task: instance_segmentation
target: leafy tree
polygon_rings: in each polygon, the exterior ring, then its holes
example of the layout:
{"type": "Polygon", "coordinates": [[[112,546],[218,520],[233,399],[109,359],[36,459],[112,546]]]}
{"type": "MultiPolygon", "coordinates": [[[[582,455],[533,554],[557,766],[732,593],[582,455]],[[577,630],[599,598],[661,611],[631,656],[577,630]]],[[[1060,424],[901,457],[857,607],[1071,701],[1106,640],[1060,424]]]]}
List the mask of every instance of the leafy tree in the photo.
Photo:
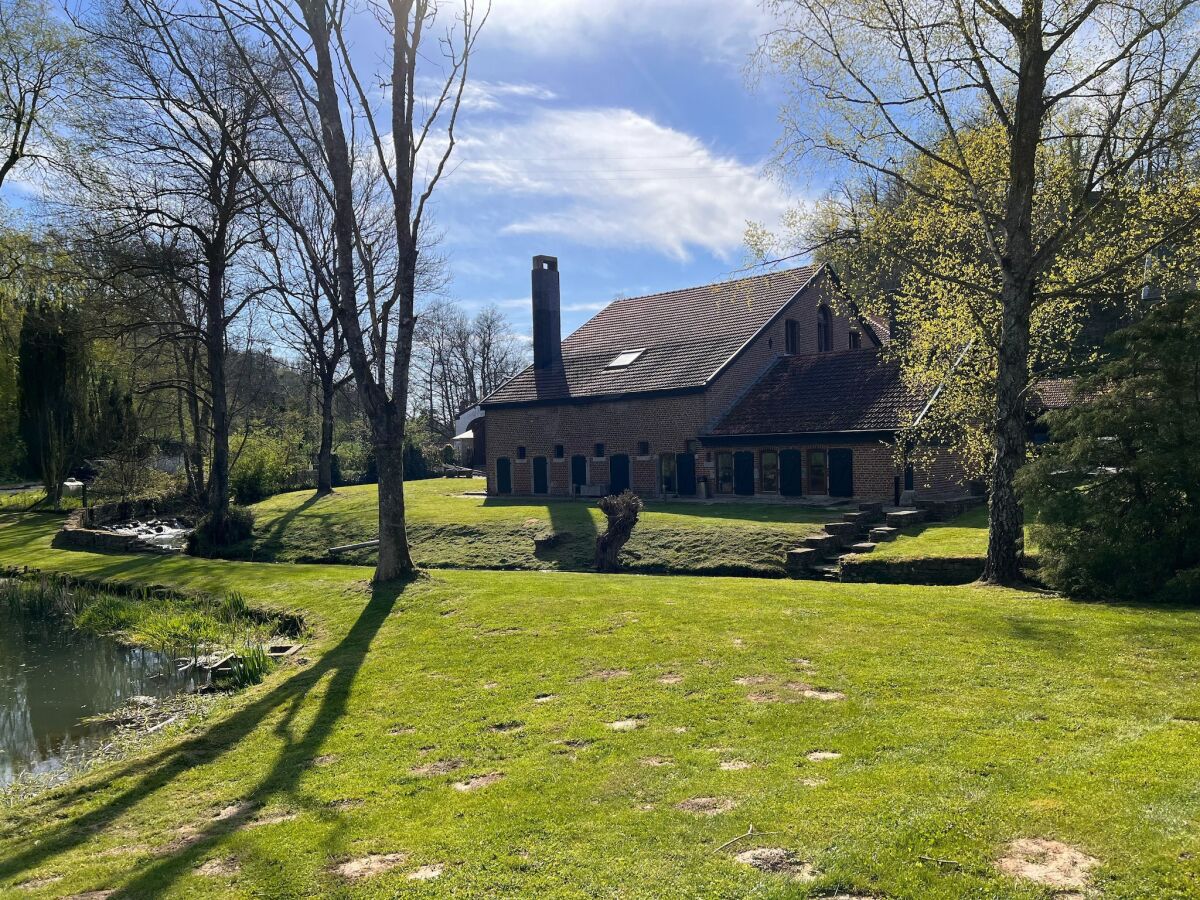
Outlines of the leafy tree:
{"type": "Polygon", "coordinates": [[[1142,322],[1115,335],[1097,372],[1079,384],[1080,402],[1072,408],[1047,414],[1052,441],[1021,474],[1022,499],[1036,518],[1034,528],[1046,581],[1067,593],[1089,597],[1149,598],[1183,570],[1200,565],[1200,298],[1189,293],[1159,304],[1142,322]]]}
{"type": "Polygon", "coordinates": [[[31,460],[43,481],[47,499],[56,509],[60,506],[63,482],[78,458],[81,446],[86,438],[88,417],[86,384],[87,378],[88,342],[82,326],[82,316],[78,307],[47,297],[38,297],[30,301],[25,313],[19,339],[20,411],[21,432],[31,460]]]}
{"type": "Polygon", "coordinates": [[[811,152],[925,200],[929,214],[920,223],[930,239],[942,235],[950,247],[966,235],[977,252],[965,255],[960,268],[931,265],[921,275],[941,296],[958,291],[988,311],[980,325],[993,387],[988,413],[990,456],[989,539],[984,579],[992,584],[1019,581],[1022,519],[1013,477],[1026,458],[1025,413],[1029,383],[1031,334],[1038,311],[1064,295],[1106,290],[1110,277],[1141,266],[1144,259],[1190,233],[1200,215],[1194,196],[1183,190],[1183,203],[1164,203],[1118,243],[1102,239],[1091,258],[1079,252],[1089,237],[1132,205],[1156,202],[1140,190],[1152,183],[1170,197],[1188,169],[1181,161],[1193,141],[1200,47],[1194,39],[1200,5],[1196,0],[1162,0],[1149,6],[1109,0],[1048,4],[1034,0],[1008,5],[990,0],[770,0],[780,26],[764,41],[764,57],[795,89],[784,111],[783,162],[792,164],[811,152]],[[1067,165],[1069,177],[1052,178],[1050,170],[1067,165]],[[1084,265],[1072,276],[1073,261],[1084,265]]]}

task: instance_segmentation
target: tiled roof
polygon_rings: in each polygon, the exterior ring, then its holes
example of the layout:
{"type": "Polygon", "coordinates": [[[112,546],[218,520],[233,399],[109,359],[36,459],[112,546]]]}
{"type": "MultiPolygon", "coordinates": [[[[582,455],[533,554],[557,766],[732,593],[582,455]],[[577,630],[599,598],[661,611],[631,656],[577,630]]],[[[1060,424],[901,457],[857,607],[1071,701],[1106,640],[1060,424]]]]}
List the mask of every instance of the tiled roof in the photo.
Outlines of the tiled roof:
{"type": "Polygon", "coordinates": [[[1068,378],[1038,380],[1031,388],[1029,405],[1031,412],[1038,414],[1050,410],[1064,409],[1073,405],[1075,397],[1075,380],[1068,378]]]}
{"type": "Polygon", "coordinates": [[[893,431],[907,426],[921,405],[905,387],[898,363],[883,358],[876,349],[851,350],[784,357],[769,370],[713,429],[713,436],[795,434],[858,431],[893,431]]]}
{"type": "Polygon", "coordinates": [[[615,300],[562,342],[563,370],[536,374],[529,366],[485,399],[484,404],[553,400],[700,387],[803,288],[819,269],[809,266],[720,283],[639,297],[615,300]],[[606,368],[620,352],[637,349],[645,350],[631,366],[617,369],[606,368]]]}

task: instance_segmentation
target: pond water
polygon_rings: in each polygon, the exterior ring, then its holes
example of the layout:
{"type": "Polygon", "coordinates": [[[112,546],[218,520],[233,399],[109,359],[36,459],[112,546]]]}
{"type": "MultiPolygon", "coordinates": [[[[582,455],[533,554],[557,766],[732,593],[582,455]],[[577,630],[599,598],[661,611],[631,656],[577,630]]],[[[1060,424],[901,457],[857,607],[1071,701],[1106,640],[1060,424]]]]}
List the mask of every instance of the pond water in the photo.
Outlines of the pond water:
{"type": "Polygon", "coordinates": [[[0,787],[24,772],[50,773],[84,757],[113,731],[109,724],[84,724],[82,719],[119,708],[136,696],[166,697],[191,688],[190,678],[178,675],[172,657],[146,649],[126,647],[110,639],[76,630],[61,621],[26,615],[0,602],[0,787]]]}

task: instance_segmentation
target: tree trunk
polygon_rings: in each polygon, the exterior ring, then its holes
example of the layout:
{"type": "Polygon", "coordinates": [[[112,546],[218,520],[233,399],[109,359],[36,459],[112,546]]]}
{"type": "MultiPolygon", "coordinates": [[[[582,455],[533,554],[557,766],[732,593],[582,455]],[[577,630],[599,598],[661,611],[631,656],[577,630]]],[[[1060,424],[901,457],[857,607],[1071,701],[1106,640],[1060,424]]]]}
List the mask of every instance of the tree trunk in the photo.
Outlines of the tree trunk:
{"type": "Polygon", "coordinates": [[[405,515],[403,437],[398,440],[376,440],[374,444],[379,480],[378,487],[378,509],[379,549],[374,582],[384,582],[409,575],[414,571],[406,530],[405,515]]]}
{"type": "Polygon", "coordinates": [[[1015,488],[1015,475],[1025,459],[1025,409],[1030,328],[1028,289],[1022,293],[1020,286],[1015,285],[1010,288],[1006,286],[997,376],[996,414],[993,437],[994,453],[989,504],[988,548],[983,580],[992,584],[1010,585],[1021,581],[1021,562],[1023,551],[1023,517],[1015,488]]]}
{"type": "Polygon", "coordinates": [[[331,377],[321,378],[321,432],[318,456],[316,493],[318,497],[327,495],[333,492],[332,477],[332,462],[334,423],[334,388],[331,377]]]}
{"type": "Polygon", "coordinates": [[[223,536],[230,502],[229,416],[226,385],[223,265],[224,249],[219,249],[210,255],[206,298],[206,319],[205,346],[211,396],[212,453],[208,484],[208,513],[211,520],[210,535],[223,536]]]}
{"type": "Polygon", "coordinates": [[[598,572],[615,572],[619,570],[619,553],[630,538],[637,523],[642,506],[641,499],[628,490],[620,495],[612,495],[602,498],[599,502],[599,508],[606,514],[607,523],[605,531],[597,536],[595,550],[594,566],[598,572]]]}
{"type": "Polygon", "coordinates": [[[1033,212],[1036,181],[1036,164],[1045,113],[1046,58],[1042,43],[1041,4],[1026,5],[1024,34],[1020,39],[1020,68],[1009,155],[1004,222],[1004,252],[1000,261],[1004,280],[1001,295],[1001,325],[998,350],[995,417],[993,425],[994,452],[989,503],[988,552],[982,579],[989,584],[1010,585],[1020,581],[1023,544],[1023,520],[1014,481],[1025,456],[1026,389],[1029,375],[1030,319],[1039,266],[1033,236],[1033,212]]]}

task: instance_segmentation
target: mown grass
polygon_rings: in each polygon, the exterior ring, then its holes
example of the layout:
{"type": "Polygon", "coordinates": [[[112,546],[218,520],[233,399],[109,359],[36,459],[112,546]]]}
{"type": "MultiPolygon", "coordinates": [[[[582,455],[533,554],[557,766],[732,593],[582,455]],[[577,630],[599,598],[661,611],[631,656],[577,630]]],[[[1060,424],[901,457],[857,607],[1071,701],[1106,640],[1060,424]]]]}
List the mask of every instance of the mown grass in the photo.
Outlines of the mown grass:
{"type": "MultiPolygon", "coordinates": [[[[929,558],[977,558],[981,560],[986,557],[987,543],[988,512],[986,506],[979,506],[948,522],[936,522],[920,524],[903,529],[893,542],[879,544],[871,556],[875,559],[910,560],[929,558]]],[[[1036,556],[1037,548],[1026,528],[1026,554],[1036,556]]]]}
{"type": "Polygon", "coordinates": [[[1048,891],[998,874],[993,858],[1013,838],[1043,836],[1075,844],[1102,861],[1093,882],[1105,898],[1194,897],[1200,884],[1200,836],[1194,759],[1200,748],[1200,617],[1189,611],[1077,604],[1050,596],[974,587],[943,588],[520,572],[442,571],[405,585],[370,590],[361,568],[97,555],[49,549],[54,518],[0,516],[0,561],[191,589],[241,590],[254,605],[304,608],[318,629],[304,662],[275,673],[209,722],[0,817],[0,887],[33,898],[107,889],[126,897],[460,896],[809,897],[843,891],[889,898],[1049,898],[1048,891]],[[789,848],[818,868],[818,879],[806,885],[744,867],[719,847],[751,825],[767,835],[739,844],[789,848]],[[390,872],[354,881],[334,874],[341,861],[391,852],[405,855],[390,872]],[[697,796],[727,799],[733,808],[707,818],[677,808],[697,796]],[[841,701],[804,700],[789,685],[800,681],[845,693],[841,701]],[[474,775],[504,775],[475,792],[454,787],[474,775]],[[422,767],[449,759],[461,765],[447,774],[420,774],[422,767]],[[420,866],[443,866],[436,880],[408,881],[420,866]],[[838,760],[808,761],[815,750],[837,751],[838,760]],[[606,727],[618,719],[638,723],[631,732],[606,727]],[[736,759],[752,766],[729,772],[719,764],[736,759]],[[214,859],[219,874],[199,874],[214,859]]]}
{"type": "MultiPolygon", "coordinates": [[[[604,528],[604,517],[593,501],[468,496],[484,489],[483,479],[431,479],[406,485],[410,536],[418,563],[427,568],[469,568],[591,570],[596,534],[604,528]],[[537,551],[533,539],[552,533],[558,536],[554,546],[537,551]]],[[[723,574],[783,576],[785,552],[837,514],[821,509],[790,504],[647,501],[641,520],[621,559],[628,572],[650,573],[723,574]]],[[[377,533],[376,486],[340,488],[334,495],[316,500],[311,491],[280,494],[254,506],[255,538],[229,554],[236,558],[269,561],[320,561],[329,559],[328,547],[373,539],[377,533]]],[[[341,554],[335,561],[352,564],[374,564],[374,552],[364,550],[341,554]]]]}

